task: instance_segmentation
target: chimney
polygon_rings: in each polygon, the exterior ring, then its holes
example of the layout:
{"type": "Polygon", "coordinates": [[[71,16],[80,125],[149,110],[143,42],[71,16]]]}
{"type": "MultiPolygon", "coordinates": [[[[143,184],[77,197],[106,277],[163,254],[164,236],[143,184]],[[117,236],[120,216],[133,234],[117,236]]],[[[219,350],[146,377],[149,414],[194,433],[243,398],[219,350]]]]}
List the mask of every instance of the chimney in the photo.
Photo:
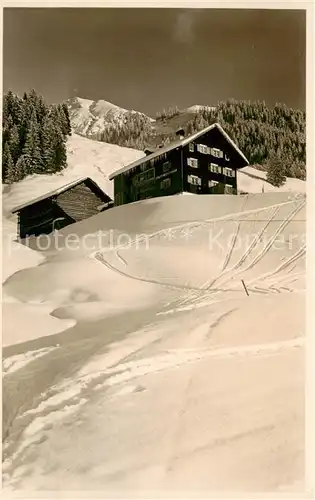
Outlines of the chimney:
{"type": "Polygon", "coordinates": [[[184,139],[185,133],[184,135],[184,131],[181,127],[181,129],[179,129],[176,131],[176,135],[179,140],[180,140],[184,139]]]}
{"type": "Polygon", "coordinates": [[[144,150],[145,155],[147,155],[147,156],[153,153],[153,151],[147,148],[147,149],[144,150]]]}

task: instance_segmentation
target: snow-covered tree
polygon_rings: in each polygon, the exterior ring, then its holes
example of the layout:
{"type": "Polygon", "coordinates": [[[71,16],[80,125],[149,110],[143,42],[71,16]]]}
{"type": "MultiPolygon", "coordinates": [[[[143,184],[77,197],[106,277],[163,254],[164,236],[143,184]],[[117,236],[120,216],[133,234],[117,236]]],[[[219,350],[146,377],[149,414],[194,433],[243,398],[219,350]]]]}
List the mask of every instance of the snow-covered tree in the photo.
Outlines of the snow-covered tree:
{"type": "Polygon", "coordinates": [[[267,181],[271,184],[276,187],[280,187],[285,183],[286,179],[285,172],[285,168],[280,156],[276,155],[272,155],[274,156],[270,157],[266,164],[267,174],[267,181]]]}

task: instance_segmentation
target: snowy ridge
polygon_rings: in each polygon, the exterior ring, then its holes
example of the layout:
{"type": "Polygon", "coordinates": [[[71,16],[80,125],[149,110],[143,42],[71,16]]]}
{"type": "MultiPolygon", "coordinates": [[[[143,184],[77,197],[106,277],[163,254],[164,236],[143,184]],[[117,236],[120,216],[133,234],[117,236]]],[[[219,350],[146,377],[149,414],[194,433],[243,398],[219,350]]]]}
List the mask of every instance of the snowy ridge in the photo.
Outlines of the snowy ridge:
{"type": "Polygon", "coordinates": [[[137,111],[125,109],[105,100],[94,101],[78,97],[74,97],[66,101],[68,106],[72,127],[77,134],[92,138],[97,138],[109,125],[114,124],[116,125],[123,124],[127,113],[137,113],[141,115],[144,114],[137,111]]]}
{"type": "MultiPolygon", "coordinates": [[[[99,134],[103,132],[107,127],[113,124],[120,125],[124,122],[125,117],[127,113],[137,113],[143,116],[147,116],[153,125],[156,120],[136,110],[128,110],[103,99],[95,101],[79,97],[74,97],[67,100],[66,102],[68,106],[73,130],[78,134],[92,138],[98,138],[99,134]]],[[[204,110],[211,111],[215,110],[215,107],[197,104],[182,110],[181,113],[198,113],[204,110]]]]}
{"type": "Polygon", "coordinates": [[[195,104],[197,105],[193,105],[185,109],[186,112],[198,113],[198,112],[206,110],[207,111],[213,111],[217,108],[211,106],[205,105],[201,105],[195,104]]]}

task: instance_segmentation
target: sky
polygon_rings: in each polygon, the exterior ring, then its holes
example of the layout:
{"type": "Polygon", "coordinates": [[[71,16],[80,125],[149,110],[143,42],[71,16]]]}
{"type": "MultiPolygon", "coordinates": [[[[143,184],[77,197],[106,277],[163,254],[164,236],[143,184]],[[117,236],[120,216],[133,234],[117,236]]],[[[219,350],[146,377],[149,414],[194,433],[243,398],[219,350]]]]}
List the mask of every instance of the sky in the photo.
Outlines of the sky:
{"type": "Polygon", "coordinates": [[[75,8],[5,8],[3,19],[3,91],[10,89],[19,95],[34,87],[49,102],[59,102],[71,97],[77,96],[94,100],[103,99],[125,108],[141,111],[151,116],[165,108],[177,105],[180,109],[195,104],[214,105],[219,101],[230,98],[248,100],[265,100],[269,106],[281,101],[290,107],[305,109],[306,83],[306,15],[304,10],[210,9],[75,8]]]}

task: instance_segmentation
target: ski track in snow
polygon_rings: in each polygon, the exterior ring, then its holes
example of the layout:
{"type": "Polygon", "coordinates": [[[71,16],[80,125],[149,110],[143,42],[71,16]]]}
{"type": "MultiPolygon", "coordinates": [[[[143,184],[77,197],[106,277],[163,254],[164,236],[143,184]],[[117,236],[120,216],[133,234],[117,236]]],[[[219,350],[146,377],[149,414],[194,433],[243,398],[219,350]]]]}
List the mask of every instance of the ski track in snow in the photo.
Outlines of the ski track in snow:
{"type": "MultiPolygon", "coordinates": [[[[229,282],[231,278],[233,279],[240,274],[245,272],[248,270],[253,268],[266,254],[276,240],[276,239],[305,205],[305,201],[304,201],[295,208],[294,208],[290,214],[282,221],[278,228],[273,234],[256,257],[245,267],[233,273],[233,275],[227,280],[220,284],[222,286],[229,282]]],[[[227,270],[227,272],[234,271],[239,268],[242,263],[247,259],[261,239],[257,238],[249,247],[245,252],[238,263],[232,268],[227,270]]],[[[210,284],[208,288],[211,288],[215,282],[219,281],[224,275],[221,274],[210,284]]],[[[265,227],[271,224],[272,218],[267,223],[265,227]]],[[[274,218],[275,213],[271,216],[274,218]]]]}
{"type": "MultiPolygon", "coordinates": [[[[151,239],[162,234],[167,230],[171,231],[173,234],[180,229],[189,227],[196,230],[216,221],[233,219],[247,215],[273,209],[272,213],[264,226],[235,264],[229,268],[227,267],[232,255],[236,239],[240,229],[241,222],[237,220],[237,224],[231,246],[227,251],[223,264],[221,273],[215,278],[210,281],[204,283],[201,287],[189,285],[176,285],[167,283],[167,278],[163,282],[155,279],[151,279],[133,275],[121,270],[116,267],[105,258],[106,253],[111,254],[115,253],[116,259],[124,264],[124,268],[128,266],[126,260],[121,257],[118,250],[126,247],[122,246],[114,248],[113,252],[99,250],[93,253],[90,257],[99,261],[112,271],[134,280],[147,282],[187,293],[176,300],[177,306],[173,303],[172,307],[173,311],[185,310],[185,305],[189,304],[188,308],[206,298],[213,299],[216,295],[226,291],[223,287],[240,274],[252,269],[268,252],[277,238],[305,205],[305,200],[300,201],[281,223],[254,259],[244,267],[241,267],[255,249],[261,238],[278,213],[281,207],[290,204],[296,204],[297,200],[290,200],[290,201],[253,210],[243,210],[235,214],[220,217],[197,222],[189,222],[151,233],[147,238],[151,239]],[[213,289],[215,283],[219,289],[213,289]]],[[[246,285],[250,286],[254,284],[278,273],[303,256],[305,252],[305,246],[290,257],[277,268],[265,274],[248,281],[246,285]]],[[[253,287],[252,291],[268,293],[268,289],[259,289],[259,287],[253,287]]],[[[239,289],[239,284],[232,284],[230,287],[231,291],[239,289]]],[[[131,246],[137,242],[139,245],[139,240],[135,240],[131,242],[131,246]]],[[[247,197],[242,206],[245,207],[247,197]]],[[[268,288],[272,293],[275,289],[268,288]]],[[[212,303],[211,299],[208,303],[212,303]]]]}
{"type": "Polygon", "coordinates": [[[252,268],[255,265],[264,257],[275,241],[279,234],[281,234],[285,228],[292,220],[299,211],[305,206],[305,202],[303,202],[288,215],[280,225],[279,227],[271,237],[267,243],[260,252],[248,266],[244,269],[241,271],[245,271],[252,268]]]}
{"type": "MultiPolygon", "coordinates": [[[[206,225],[207,226],[212,223],[229,220],[233,220],[238,217],[242,217],[248,215],[254,214],[258,212],[266,211],[273,208],[284,206],[292,204],[295,200],[291,200],[271,205],[265,207],[261,207],[257,209],[251,209],[249,210],[236,212],[234,213],[208,219],[186,222],[182,223],[178,225],[167,227],[145,235],[142,240],[138,238],[135,238],[128,243],[128,249],[135,245],[141,243],[141,241],[145,242],[147,239],[151,239],[157,236],[164,235],[166,230],[171,232],[169,233],[174,233],[180,229],[195,228],[199,228],[206,225]]],[[[108,247],[103,247],[90,254],[90,258],[94,258],[98,254],[105,253],[109,252],[108,247]]],[[[126,248],[126,244],[120,244],[122,245],[117,245],[110,249],[110,252],[115,251],[122,250],[126,248]]]]}
{"type": "Polygon", "coordinates": [[[97,254],[93,257],[98,261],[104,265],[110,270],[122,276],[135,280],[158,285],[162,287],[177,290],[182,290],[193,289],[198,290],[198,287],[187,286],[183,285],[174,285],[163,282],[156,280],[137,276],[131,275],[125,272],[124,272],[110,264],[106,258],[101,254],[97,254]]]}
{"type": "MultiPolygon", "coordinates": [[[[254,267],[266,254],[276,239],[298,213],[305,205],[304,199],[282,222],[278,228],[257,256],[245,268],[241,268],[241,266],[251,254],[259,242],[266,229],[271,223],[276,215],[279,211],[280,205],[276,207],[270,218],[267,222],[264,227],[239,259],[231,268],[223,270],[218,276],[205,286],[205,290],[211,290],[214,284],[219,284],[220,289],[226,285],[237,276],[254,267]],[[222,281],[220,280],[228,275],[228,279],[222,281]]],[[[270,272],[265,275],[256,277],[255,279],[247,281],[247,285],[251,285],[264,278],[275,275],[292,263],[295,262],[304,255],[306,250],[304,244],[294,255],[290,257],[275,270],[270,272]]],[[[196,294],[193,301],[198,301],[200,298],[200,294],[196,294]]],[[[232,285],[231,288],[238,288],[240,285],[232,285]]],[[[189,297],[186,301],[191,301],[193,297],[189,297]]],[[[228,251],[228,257],[230,260],[230,251],[228,251]]]]}
{"type": "MultiPolygon", "coordinates": [[[[235,245],[239,232],[241,224],[241,220],[237,220],[236,224],[236,228],[234,233],[233,236],[232,241],[227,253],[222,267],[221,274],[224,272],[228,265],[230,261],[235,245]]],[[[244,212],[244,208],[248,199],[248,195],[245,196],[242,206],[241,211],[244,212]]]]}
{"type": "Polygon", "coordinates": [[[234,265],[228,269],[226,269],[222,272],[210,283],[206,285],[207,290],[208,289],[212,288],[215,283],[220,279],[229,273],[239,268],[245,261],[250,255],[260,241],[262,236],[266,230],[273,220],[275,216],[279,211],[279,207],[276,207],[270,218],[267,221],[267,222],[251,243],[244,253],[234,265]]]}
{"type": "MultiPolygon", "coordinates": [[[[149,332],[133,342],[120,345],[112,344],[111,349],[99,359],[92,358],[76,374],[49,388],[47,392],[42,394],[37,405],[17,415],[17,421],[26,423],[20,437],[13,447],[10,437],[4,443],[4,457],[3,470],[6,478],[16,479],[23,470],[23,462],[23,457],[28,450],[45,440],[47,432],[57,422],[72,416],[90,400],[91,395],[103,391],[108,398],[120,397],[137,391],[140,386],[145,387],[145,376],[161,373],[209,358],[222,358],[240,356],[270,356],[279,354],[288,349],[298,349],[304,346],[304,337],[280,341],[224,347],[200,347],[220,321],[235,309],[224,310],[210,316],[211,321],[197,320],[192,328],[187,329],[186,336],[188,347],[176,348],[167,348],[156,354],[138,359],[136,355],[143,353],[155,343],[165,339],[166,335],[158,331],[149,332]]],[[[128,262],[118,251],[125,249],[125,245],[118,245],[112,249],[102,248],[88,256],[105,266],[112,272],[129,279],[146,282],[179,292],[180,296],[169,302],[164,310],[158,311],[157,316],[189,311],[226,301],[228,292],[239,292],[239,283],[232,284],[228,291],[225,287],[236,277],[257,265],[270,250],[274,242],[305,205],[304,200],[291,210],[251,262],[247,262],[260,242],[262,236],[274,220],[281,207],[295,203],[297,199],[281,203],[201,221],[187,222],[146,235],[143,240],[155,238],[168,230],[175,236],[177,231],[184,229],[199,230],[217,222],[239,218],[271,210],[272,212],[261,230],[235,263],[229,268],[241,226],[241,220],[237,220],[231,243],[224,256],[221,271],[214,279],[205,281],[201,287],[193,286],[186,281],[184,285],[174,285],[162,281],[131,275],[115,266],[109,259],[114,258],[118,265],[128,269],[128,262]],[[219,288],[212,288],[215,283],[219,288]]],[[[306,248],[305,244],[292,255],[288,257],[276,268],[245,282],[251,292],[264,294],[290,292],[289,284],[304,275],[303,271],[293,273],[298,261],[305,256],[306,248]],[[287,272],[283,275],[279,274],[283,271],[287,272]]],[[[24,367],[29,362],[50,352],[54,348],[44,349],[5,359],[3,363],[5,377],[24,367]]],[[[140,242],[137,238],[131,242],[131,246],[140,242]]],[[[243,204],[244,209],[247,200],[247,196],[243,204]]]]}
{"type": "MultiPolygon", "coordinates": [[[[205,282],[201,287],[189,285],[176,285],[161,281],[132,275],[120,270],[107,260],[104,255],[108,254],[111,255],[115,254],[117,260],[123,262],[125,268],[129,265],[121,256],[118,251],[125,249],[125,245],[119,245],[110,250],[104,248],[90,254],[90,258],[97,260],[106,266],[110,270],[128,278],[149,283],[176,290],[187,291],[186,296],[178,299],[178,307],[181,308],[187,303],[198,302],[203,297],[212,289],[213,293],[211,295],[224,291],[223,286],[240,274],[254,267],[266,254],[278,236],[293,219],[298,212],[305,206],[305,200],[300,201],[287,217],[283,220],[278,228],[257,256],[245,268],[241,268],[242,264],[247,260],[256,247],[267,228],[268,228],[281,207],[292,204],[296,204],[300,200],[295,199],[256,209],[244,210],[235,213],[200,221],[189,222],[156,231],[143,237],[143,241],[152,239],[163,234],[167,231],[175,235],[177,231],[189,228],[196,230],[213,223],[243,217],[249,215],[267,211],[273,209],[272,214],[257,236],[239,259],[231,268],[227,268],[229,262],[231,258],[236,239],[240,229],[241,222],[237,220],[237,225],[232,243],[226,254],[221,273],[215,278],[205,282]],[[219,290],[214,290],[213,285],[219,282],[219,290]],[[229,275],[227,280],[221,283],[221,279],[229,275]]],[[[138,237],[129,243],[129,248],[141,242],[138,237]]],[[[259,277],[247,283],[250,284],[259,281],[259,277]]],[[[245,197],[243,204],[243,208],[245,207],[248,197],[245,197]]],[[[231,289],[237,289],[240,285],[232,285],[231,289]]]]}
{"type": "MultiPolygon", "coordinates": [[[[35,408],[26,412],[17,418],[22,419],[33,414],[34,417],[28,424],[24,430],[20,444],[11,456],[5,458],[3,465],[3,474],[10,474],[12,470],[12,465],[18,461],[30,447],[37,445],[43,440],[47,429],[58,421],[70,416],[89,400],[84,391],[89,386],[94,392],[118,386],[116,392],[110,394],[109,397],[120,397],[137,391],[137,381],[141,376],[141,384],[146,383],[142,378],[148,375],[156,374],[208,358],[224,358],[232,356],[260,356],[278,354],[287,349],[303,348],[305,341],[303,337],[293,339],[269,343],[230,347],[206,349],[195,348],[169,349],[164,353],[151,357],[138,360],[109,364],[109,367],[76,377],[75,384],[72,379],[64,381],[53,389],[53,395],[45,399],[35,408]],[[131,387],[121,386],[131,382],[135,384],[131,387]]],[[[202,336],[205,332],[205,325],[201,324],[193,330],[198,335],[199,329],[202,336]]],[[[4,452],[9,449],[10,443],[4,443],[4,452]]],[[[19,467],[13,473],[18,473],[19,467]]],[[[104,361],[106,367],[106,355],[104,361]]]]}

